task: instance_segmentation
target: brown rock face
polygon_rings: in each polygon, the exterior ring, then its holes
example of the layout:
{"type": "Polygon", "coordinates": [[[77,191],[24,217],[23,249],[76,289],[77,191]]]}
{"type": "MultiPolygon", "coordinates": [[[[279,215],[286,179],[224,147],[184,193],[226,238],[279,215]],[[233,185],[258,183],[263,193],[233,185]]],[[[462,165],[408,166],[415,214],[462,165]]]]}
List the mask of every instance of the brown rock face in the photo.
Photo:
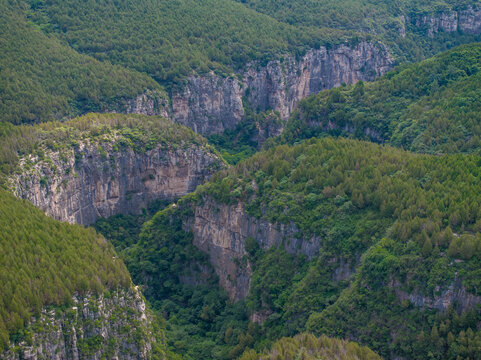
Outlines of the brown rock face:
{"type": "Polygon", "coordinates": [[[28,170],[24,168],[20,175],[14,175],[10,180],[12,191],[19,197],[27,199],[46,212],[46,214],[58,220],[86,225],[91,224],[101,217],[107,217],[122,213],[138,214],[151,201],[161,199],[171,200],[191,192],[208,178],[222,164],[217,156],[200,146],[190,145],[176,149],[158,146],[144,153],[137,153],[133,149],[115,150],[107,143],[102,150],[97,145],[83,143],[77,148],[66,153],[52,152],[47,155],[48,161],[34,160],[34,168],[28,170]]]}
{"type": "Polygon", "coordinates": [[[223,78],[212,73],[204,76],[191,76],[184,86],[173,90],[171,116],[173,120],[189,127],[200,134],[209,134],[220,133],[228,129],[233,129],[244,118],[244,113],[242,100],[244,96],[253,108],[260,111],[271,109],[279,112],[282,119],[286,120],[297,104],[302,98],[326,89],[339,86],[343,83],[350,84],[362,80],[367,81],[372,80],[390,70],[394,63],[386,48],[382,45],[364,41],[354,46],[341,45],[330,49],[322,47],[318,50],[310,50],[299,60],[287,55],[283,60],[270,61],[265,67],[255,63],[248,64],[245,71],[228,78],[223,78]]]}
{"type": "Polygon", "coordinates": [[[241,260],[247,254],[245,248],[246,239],[250,237],[257,241],[262,249],[266,249],[276,246],[284,246],[289,253],[303,253],[310,259],[318,254],[320,246],[320,239],[316,238],[305,240],[296,238],[297,229],[294,225],[274,224],[262,219],[257,219],[245,213],[243,204],[231,205],[220,204],[210,199],[205,199],[204,203],[194,208],[194,217],[186,226],[187,230],[193,231],[194,237],[194,244],[200,249],[209,254],[211,263],[219,277],[220,284],[229,294],[231,299],[235,301],[246,297],[249,289],[251,270],[249,263],[241,260]]]}
{"type": "Polygon", "coordinates": [[[466,34],[477,35],[481,34],[481,8],[474,6],[469,6],[464,9],[458,10],[449,10],[436,13],[419,16],[412,16],[412,21],[415,26],[421,28],[425,28],[428,36],[432,37],[439,32],[445,32],[450,33],[458,31],[458,30],[466,34]]]}

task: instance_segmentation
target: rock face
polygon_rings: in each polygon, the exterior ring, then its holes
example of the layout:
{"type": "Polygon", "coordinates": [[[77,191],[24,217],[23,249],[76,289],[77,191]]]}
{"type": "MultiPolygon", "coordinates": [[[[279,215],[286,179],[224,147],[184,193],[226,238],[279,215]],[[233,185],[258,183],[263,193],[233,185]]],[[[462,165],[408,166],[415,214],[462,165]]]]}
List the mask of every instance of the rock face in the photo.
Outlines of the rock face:
{"type": "Polygon", "coordinates": [[[7,360],[24,360],[47,359],[67,360],[90,359],[94,360],[105,359],[150,359],[152,354],[152,344],[157,340],[152,328],[152,320],[146,309],[145,303],[139,292],[135,289],[117,291],[105,296],[98,297],[91,295],[74,297],[72,306],[66,309],[44,309],[38,319],[33,318],[27,329],[27,337],[19,343],[13,345],[0,358],[7,360]]]}
{"type": "Polygon", "coordinates": [[[465,309],[471,309],[481,303],[481,297],[467,292],[460,279],[455,279],[454,282],[445,288],[436,287],[434,297],[426,296],[419,292],[409,293],[400,289],[401,284],[394,282],[389,286],[393,288],[396,295],[402,302],[407,300],[415,306],[421,308],[434,309],[445,312],[450,306],[454,307],[460,312],[465,309]]]}
{"type": "Polygon", "coordinates": [[[159,91],[148,90],[144,93],[140,95],[136,98],[129,101],[123,106],[123,112],[130,114],[141,114],[151,116],[155,115],[159,115],[165,118],[170,118],[169,107],[169,100],[166,94],[159,91]]]}
{"type": "Polygon", "coordinates": [[[108,217],[116,214],[125,213],[137,214],[151,201],[161,199],[171,200],[191,192],[222,165],[220,159],[204,147],[191,144],[175,148],[158,145],[154,149],[140,153],[131,148],[115,149],[112,143],[106,142],[101,145],[82,142],[75,148],[63,153],[59,151],[47,153],[46,160],[41,160],[36,156],[31,155],[29,159],[22,159],[21,164],[22,171],[10,179],[12,190],[16,196],[27,199],[55,219],[86,225],[91,224],[101,217],[108,217]],[[34,163],[28,171],[26,163],[34,163]]]}
{"type": "Polygon", "coordinates": [[[412,22],[416,27],[425,29],[429,37],[433,37],[437,32],[445,32],[450,33],[458,31],[458,30],[463,33],[473,35],[477,35],[481,34],[481,8],[474,6],[470,6],[459,10],[449,10],[436,13],[419,16],[411,16],[412,22]]]}
{"type": "Polygon", "coordinates": [[[230,205],[220,204],[207,197],[202,204],[194,208],[194,217],[186,223],[186,230],[192,231],[194,235],[194,245],[209,254],[211,263],[219,277],[220,284],[229,294],[231,299],[235,301],[246,297],[249,289],[251,270],[249,264],[242,261],[243,256],[247,255],[245,248],[246,239],[250,237],[259,243],[261,248],[266,249],[276,246],[284,246],[288,253],[303,253],[310,259],[318,254],[320,246],[320,239],[314,238],[306,240],[296,238],[297,230],[294,224],[287,225],[283,224],[272,224],[265,220],[249,216],[244,210],[244,204],[230,205]]]}
{"type": "Polygon", "coordinates": [[[349,84],[362,80],[370,81],[392,69],[394,62],[384,45],[364,41],[354,46],[341,45],[329,49],[325,47],[308,51],[301,59],[297,60],[289,55],[280,60],[270,61],[264,66],[256,62],[247,65],[246,70],[232,77],[224,78],[212,73],[204,76],[191,76],[183,87],[174,89],[171,96],[172,104],[171,116],[173,120],[189,127],[201,134],[221,133],[227,129],[233,129],[244,118],[243,98],[247,99],[249,104],[254,110],[263,111],[271,109],[279,112],[282,119],[286,120],[296,105],[302,98],[326,89],[341,85],[343,82],[349,84]]]}

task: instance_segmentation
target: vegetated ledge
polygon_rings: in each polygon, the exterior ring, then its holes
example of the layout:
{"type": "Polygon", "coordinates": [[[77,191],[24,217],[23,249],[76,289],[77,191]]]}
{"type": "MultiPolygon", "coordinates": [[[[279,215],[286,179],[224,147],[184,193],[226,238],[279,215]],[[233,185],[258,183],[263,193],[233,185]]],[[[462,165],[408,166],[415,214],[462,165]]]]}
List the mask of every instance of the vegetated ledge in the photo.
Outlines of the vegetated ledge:
{"type": "Polygon", "coordinates": [[[191,130],[163,118],[138,115],[104,114],[89,114],[65,123],[47,123],[32,127],[12,128],[8,129],[0,144],[3,158],[1,162],[3,171],[7,173],[6,185],[16,196],[27,199],[55,219],[86,225],[93,223],[96,219],[122,213],[139,213],[150,202],[160,199],[171,200],[191,192],[223,166],[224,162],[201,136],[194,134],[191,130]]]}

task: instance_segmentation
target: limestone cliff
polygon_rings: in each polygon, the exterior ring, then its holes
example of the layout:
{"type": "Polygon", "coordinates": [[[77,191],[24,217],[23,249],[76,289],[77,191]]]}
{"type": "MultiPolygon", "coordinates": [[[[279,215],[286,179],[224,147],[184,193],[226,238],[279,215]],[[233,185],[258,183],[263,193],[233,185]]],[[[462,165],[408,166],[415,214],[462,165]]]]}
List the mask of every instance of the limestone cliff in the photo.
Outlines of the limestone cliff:
{"type": "Polygon", "coordinates": [[[280,113],[282,119],[286,120],[298,102],[304,97],[345,83],[349,84],[362,80],[372,80],[390,70],[394,63],[386,48],[381,44],[363,41],[354,46],[342,45],[330,48],[312,49],[299,59],[289,56],[269,62],[264,66],[257,62],[248,64],[245,70],[226,78],[211,73],[203,76],[192,76],[187,79],[185,85],[174,89],[171,95],[172,106],[171,113],[173,120],[189,127],[201,134],[221,133],[227,129],[233,129],[244,118],[243,98],[247,99],[250,106],[259,111],[271,109],[280,113]]]}
{"type": "Polygon", "coordinates": [[[218,157],[201,146],[195,145],[187,145],[177,148],[158,145],[154,148],[143,153],[136,152],[133,148],[116,149],[114,142],[105,142],[100,145],[84,141],[76,147],[63,152],[57,151],[48,152],[44,160],[39,159],[37,155],[31,155],[21,160],[21,171],[11,177],[10,182],[13,191],[16,196],[27,199],[55,219],[86,225],[93,223],[100,217],[107,217],[122,213],[139,213],[150,202],[161,199],[172,200],[193,191],[197,186],[205,181],[221,164],[218,157]]]}
{"type": "Polygon", "coordinates": [[[388,285],[395,290],[394,291],[399,300],[404,301],[408,301],[415,306],[419,308],[424,308],[432,310],[446,311],[451,306],[458,310],[460,312],[466,309],[473,309],[476,305],[481,304],[481,296],[477,296],[469,293],[463,285],[461,279],[456,277],[451,283],[445,286],[436,286],[433,296],[428,296],[421,291],[417,290],[410,292],[402,290],[402,284],[397,281],[393,281],[388,285]]]}
{"type": "Polygon", "coordinates": [[[428,36],[433,37],[436,33],[441,32],[451,33],[459,31],[466,34],[475,35],[481,34],[481,8],[477,6],[469,6],[458,10],[446,10],[433,13],[418,15],[413,13],[410,17],[411,21],[415,27],[425,30],[428,36]]]}
{"type": "Polygon", "coordinates": [[[316,238],[308,239],[300,239],[296,237],[298,231],[294,224],[274,224],[262,219],[258,219],[247,214],[242,203],[234,205],[221,204],[209,198],[205,198],[201,205],[195,206],[193,219],[186,219],[185,226],[186,230],[192,231],[194,236],[193,243],[200,249],[209,254],[210,261],[219,277],[220,285],[229,293],[231,300],[238,300],[246,297],[249,289],[251,269],[248,263],[242,264],[242,258],[247,254],[245,248],[246,239],[250,237],[256,240],[262,249],[266,249],[276,246],[284,246],[289,253],[303,253],[310,259],[318,254],[320,246],[320,239],[316,238]]]}
{"type": "Polygon", "coordinates": [[[100,296],[95,296],[91,294],[73,297],[71,306],[60,308],[45,308],[38,318],[32,318],[25,331],[23,339],[11,345],[9,349],[0,357],[7,360],[21,360],[48,359],[67,360],[90,359],[94,360],[103,359],[158,359],[165,358],[162,348],[162,334],[154,331],[150,313],[146,309],[145,303],[137,288],[128,290],[120,290],[100,296]],[[153,352],[154,343],[158,343],[153,352]]]}

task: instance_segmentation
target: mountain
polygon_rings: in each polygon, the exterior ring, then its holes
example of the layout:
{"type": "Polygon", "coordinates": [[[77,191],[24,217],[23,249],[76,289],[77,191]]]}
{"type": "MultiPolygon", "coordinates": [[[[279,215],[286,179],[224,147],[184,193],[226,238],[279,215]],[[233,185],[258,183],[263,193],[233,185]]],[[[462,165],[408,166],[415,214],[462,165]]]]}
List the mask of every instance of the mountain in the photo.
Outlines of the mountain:
{"type": "Polygon", "coordinates": [[[383,0],[264,1],[252,0],[64,0],[0,0],[0,357],[8,359],[271,359],[275,358],[404,359],[477,359],[481,353],[481,298],[479,278],[481,251],[479,85],[481,21],[481,3],[474,0],[383,0]]]}
{"type": "Polygon", "coordinates": [[[82,358],[119,357],[133,359],[166,358],[167,348],[162,344],[163,334],[146,306],[144,298],[131,282],[129,274],[122,261],[116,255],[111,245],[100,235],[90,229],[58,222],[46,216],[27,201],[19,200],[4,190],[0,188],[0,222],[3,228],[0,234],[2,254],[0,261],[0,336],[1,358],[6,359],[45,358],[82,358]]]}
{"type": "MultiPolygon", "coordinates": [[[[272,110],[279,113],[279,121],[259,127],[259,136],[263,139],[265,133],[277,134],[300,99],[326,89],[363,80],[370,81],[389,70],[397,63],[422,59],[459,44],[477,40],[481,31],[480,11],[477,2],[439,2],[435,3],[407,1],[402,3],[367,1],[353,3],[349,1],[331,2],[268,2],[217,0],[198,2],[190,0],[175,1],[153,0],[140,3],[131,0],[94,2],[18,0],[14,11],[20,19],[14,23],[28,22],[26,32],[37,28],[35,35],[68,47],[67,53],[77,57],[81,53],[100,61],[99,65],[110,67],[109,62],[118,66],[119,75],[102,84],[102,72],[82,68],[74,73],[82,82],[77,81],[64,91],[63,107],[55,110],[56,117],[95,111],[141,112],[150,115],[165,115],[203,135],[219,134],[254,125],[249,117],[249,109],[259,112],[272,110]],[[86,79],[98,81],[90,86],[101,92],[96,95],[81,85],[86,79]],[[147,99],[144,94],[153,91],[154,95],[147,96],[149,103],[148,109],[132,105],[147,99]],[[133,86],[123,87],[127,74],[133,86]],[[166,92],[159,90],[160,83],[166,88],[166,92]],[[294,20],[288,14],[297,14],[294,20]]],[[[6,117],[16,122],[51,120],[52,114],[38,113],[27,102],[12,114],[12,107],[6,107],[6,117]]],[[[58,78],[45,68],[39,67],[27,58],[20,74],[31,71],[49,86],[52,81],[59,88],[58,78]]],[[[6,52],[5,62],[17,64],[10,52],[6,52]]],[[[26,46],[22,54],[39,52],[26,46]]],[[[6,49],[14,48],[21,42],[15,40],[6,49]]],[[[76,66],[65,67],[71,73],[76,66]]],[[[8,95],[13,97],[12,83],[8,95]]]]}
{"type": "Polygon", "coordinates": [[[479,336],[476,325],[480,321],[478,307],[481,302],[476,276],[479,258],[479,156],[436,156],[417,155],[390,147],[344,139],[307,140],[296,146],[280,146],[258,154],[232,168],[214,175],[212,180],[174,205],[160,212],[144,225],[139,242],[122,253],[136,281],[148,287],[147,297],[168,314],[168,319],[178,326],[182,310],[173,306],[189,306],[189,293],[184,292],[183,299],[175,296],[179,288],[166,288],[163,281],[156,282],[165,267],[156,265],[167,249],[172,249],[169,258],[185,259],[184,247],[193,245],[209,256],[209,262],[202,260],[194,269],[185,266],[193,260],[169,265],[183,272],[172,273],[176,283],[194,285],[201,283],[185,280],[184,271],[201,278],[208,264],[215,270],[220,285],[236,303],[228,306],[218,304],[211,308],[213,318],[183,321],[184,326],[215,326],[212,340],[222,345],[232,319],[223,320],[226,313],[245,303],[252,325],[242,325],[243,314],[239,312],[237,329],[244,329],[236,336],[239,349],[249,346],[260,347],[281,336],[291,336],[306,329],[317,333],[356,340],[386,357],[425,358],[431,352],[439,358],[453,358],[479,350],[476,344],[463,348],[466,336],[474,342],[479,336]],[[168,243],[185,244],[177,250],[168,243]]]}
{"type": "Polygon", "coordinates": [[[282,136],[283,141],[292,143],[301,139],[325,134],[340,135],[386,143],[421,153],[470,153],[479,151],[480,143],[480,112],[481,100],[479,96],[481,61],[481,45],[477,43],[458,47],[416,64],[400,67],[371,83],[361,83],[324,92],[306,99],[300,103],[295,113],[289,120],[282,136]]]}

